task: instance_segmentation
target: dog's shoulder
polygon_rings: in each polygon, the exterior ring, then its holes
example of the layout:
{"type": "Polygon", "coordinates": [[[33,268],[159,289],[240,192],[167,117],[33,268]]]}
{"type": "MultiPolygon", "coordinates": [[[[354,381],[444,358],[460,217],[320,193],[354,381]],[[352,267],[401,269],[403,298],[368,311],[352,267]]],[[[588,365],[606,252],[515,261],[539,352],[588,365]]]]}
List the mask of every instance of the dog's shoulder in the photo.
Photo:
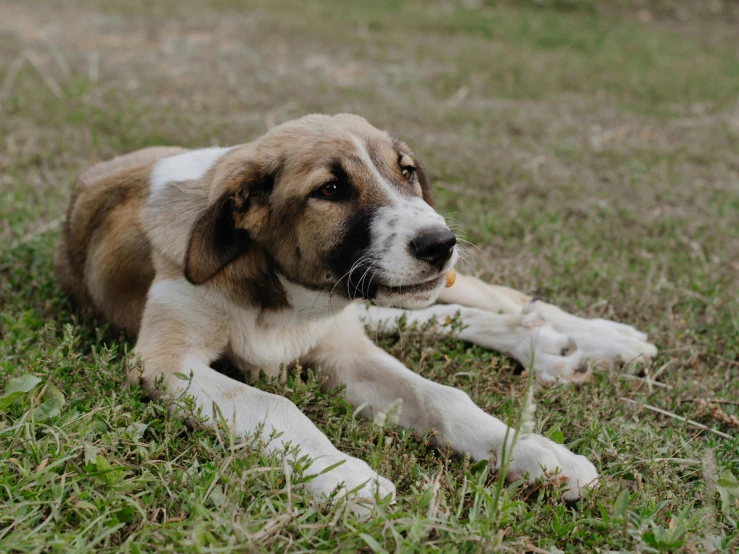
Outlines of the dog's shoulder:
{"type": "Polygon", "coordinates": [[[151,169],[150,180],[150,190],[152,197],[164,194],[168,185],[174,183],[199,183],[216,162],[230,151],[234,147],[212,147],[195,150],[183,151],[175,155],[158,159],[151,169]]]}

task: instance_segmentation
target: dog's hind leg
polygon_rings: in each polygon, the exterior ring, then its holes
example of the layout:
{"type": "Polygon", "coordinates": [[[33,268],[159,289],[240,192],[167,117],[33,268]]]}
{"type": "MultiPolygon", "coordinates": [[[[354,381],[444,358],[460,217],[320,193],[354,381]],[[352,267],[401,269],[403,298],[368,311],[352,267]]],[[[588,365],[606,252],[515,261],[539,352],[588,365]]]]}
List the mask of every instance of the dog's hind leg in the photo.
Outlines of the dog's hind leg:
{"type": "Polygon", "coordinates": [[[523,311],[536,312],[558,332],[566,334],[574,340],[578,348],[589,361],[611,368],[615,363],[629,363],[634,362],[649,363],[657,354],[657,348],[648,341],[647,335],[628,325],[603,319],[588,319],[572,315],[555,306],[510,288],[502,286],[488,284],[474,277],[459,274],[454,286],[443,290],[440,296],[440,301],[447,304],[455,304],[501,314],[519,314],[523,311]]]}
{"type": "Polygon", "coordinates": [[[527,367],[532,363],[537,375],[545,382],[562,381],[580,383],[589,378],[589,369],[582,355],[571,338],[557,331],[545,322],[536,312],[511,314],[499,314],[479,309],[456,305],[436,305],[425,309],[409,311],[371,306],[358,308],[361,320],[377,332],[391,332],[398,328],[398,319],[403,318],[407,324],[420,325],[433,322],[435,332],[454,336],[480,346],[507,354],[527,367]]]}

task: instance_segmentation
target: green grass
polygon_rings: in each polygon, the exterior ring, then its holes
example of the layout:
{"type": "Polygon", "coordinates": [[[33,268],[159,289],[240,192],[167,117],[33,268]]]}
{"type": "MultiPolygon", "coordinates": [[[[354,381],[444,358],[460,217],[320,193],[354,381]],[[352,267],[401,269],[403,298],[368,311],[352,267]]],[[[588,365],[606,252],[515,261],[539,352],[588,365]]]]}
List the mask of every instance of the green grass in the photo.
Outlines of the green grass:
{"type": "MultiPolygon", "coordinates": [[[[739,415],[739,74],[735,23],[698,10],[687,24],[662,15],[681,2],[576,1],[486,2],[241,2],[47,2],[42,6],[5,0],[0,33],[0,391],[25,374],[39,378],[34,389],[0,405],[0,552],[445,551],[730,551],[739,545],[739,431],[695,400],[715,400],[726,415],[739,415]],[[433,179],[439,212],[453,215],[475,245],[476,270],[489,280],[535,293],[580,315],[610,317],[647,330],[662,352],[646,375],[629,368],[598,374],[586,386],[536,389],[537,430],[590,457],[605,478],[600,488],[576,504],[562,504],[551,486],[511,485],[495,504],[496,477],[456,455],[427,448],[428,438],[356,419],[339,391],[320,393],[316,375],[279,384],[261,379],[254,386],[284,394],[297,403],[340,449],[365,460],[398,485],[398,501],[361,522],[333,504],[313,504],[303,489],[299,470],[287,485],[282,459],[262,456],[257,446],[196,425],[190,429],[126,381],[125,363],[133,345],[95,321],[77,316],[58,289],[50,267],[58,219],[63,215],[75,173],[91,162],[155,143],[199,146],[242,142],[263,133],[268,126],[311,112],[356,112],[405,139],[422,155],[433,179]],[[654,406],[730,435],[729,440],[631,404],[623,398],[654,406]],[[25,63],[11,82],[10,70],[22,51],[34,53],[37,64],[25,63]],[[644,24],[631,12],[646,5],[658,21],[644,24]]],[[[515,423],[527,382],[508,358],[415,328],[399,334],[379,337],[381,345],[423,376],[465,389],[481,407],[515,423]]]]}

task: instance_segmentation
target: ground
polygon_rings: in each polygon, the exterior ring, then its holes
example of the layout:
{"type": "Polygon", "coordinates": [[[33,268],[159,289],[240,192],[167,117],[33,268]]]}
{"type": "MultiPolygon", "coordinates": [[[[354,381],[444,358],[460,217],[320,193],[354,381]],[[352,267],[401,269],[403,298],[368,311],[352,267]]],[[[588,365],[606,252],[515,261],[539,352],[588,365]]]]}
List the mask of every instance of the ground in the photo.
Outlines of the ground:
{"type": "MultiPolygon", "coordinates": [[[[0,401],[0,552],[445,551],[736,551],[739,510],[739,92],[739,5],[733,1],[610,0],[303,2],[84,0],[0,1],[0,389],[7,393],[0,401]],[[398,500],[364,522],[334,504],[311,504],[296,474],[287,482],[281,458],[261,456],[255,446],[196,425],[191,431],[126,380],[124,365],[132,344],[94,320],[77,315],[57,287],[50,267],[54,244],[75,174],[85,165],[145,146],[233,144],[250,140],[277,123],[311,112],[355,112],[406,140],[422,156],[433,180],[437,206],[474,245],[472,270],[487,279],[533,293],[576,313],[625,321],[649,333],[662,352],[651,367],[598,372],[585,387],[536,387],[536,428],[591,459],[604,477],[601,487],[576,504],[562,504],[551,486],[501,488],[495,474],[400,430],[356,419],[339,391],[321,395],[315,375],[282,385],[262,379],[256,385],[291,397],[341,449],[365,460],[398,485],[398,500]]],[[[510,359],[419,328],[377,339],[414,370],[437,381],[463,388],[486,410],[516,423],[527,380],[510,359]]]]}

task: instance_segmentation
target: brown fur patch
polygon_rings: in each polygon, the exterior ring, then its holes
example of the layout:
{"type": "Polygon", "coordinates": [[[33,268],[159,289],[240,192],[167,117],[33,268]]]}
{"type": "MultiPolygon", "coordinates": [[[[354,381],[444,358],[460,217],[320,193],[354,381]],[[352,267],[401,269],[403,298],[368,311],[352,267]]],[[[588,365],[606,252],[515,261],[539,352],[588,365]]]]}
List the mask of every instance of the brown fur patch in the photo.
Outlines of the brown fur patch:
{"type": "Polygon", "coordinates": [[[138,330],[146,294],[154,276],[149,242],[143,230],[141,216],[148,188],[149,174],[154,161],[160,157],[180,153],[183,149],[166,147],[147,149],[92,166],[81,173],[74,187],[66,220],[62,230],[55,256],[55,270],[61,286],[84,309],[98,313],[114,327],[134,337],[138,330]]]}

